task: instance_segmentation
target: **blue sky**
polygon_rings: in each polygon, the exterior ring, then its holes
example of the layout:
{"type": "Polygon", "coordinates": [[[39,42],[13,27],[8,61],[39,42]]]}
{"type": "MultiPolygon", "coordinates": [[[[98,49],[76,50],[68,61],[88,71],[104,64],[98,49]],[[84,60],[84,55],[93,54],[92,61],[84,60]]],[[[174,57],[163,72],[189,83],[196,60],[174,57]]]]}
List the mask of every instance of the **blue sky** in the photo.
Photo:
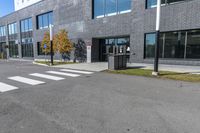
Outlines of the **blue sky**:
{"type": "Polygon", "coordinates": [[[14,11],[14,0],[0,0],[0,17],[4,16],[14,11]]]}

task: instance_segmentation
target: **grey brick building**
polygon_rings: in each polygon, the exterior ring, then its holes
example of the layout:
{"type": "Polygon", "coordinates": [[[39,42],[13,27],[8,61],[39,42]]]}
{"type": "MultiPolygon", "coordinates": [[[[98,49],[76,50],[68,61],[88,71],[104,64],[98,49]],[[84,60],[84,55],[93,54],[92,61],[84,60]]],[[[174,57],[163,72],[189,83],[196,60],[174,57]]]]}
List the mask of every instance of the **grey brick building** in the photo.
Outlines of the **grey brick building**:
{"type": "MultiPolygon", "coordinates": [[[[107,55],[115,52],[116,53],[127,52],[130,62],[146,62],[151,63],[153,62],[155,43],[155,33],[156,8],[154,8],[156,0],[45,0],[0,18],[0,48],[10,58],[42,59],[44,56],[40,49],[40,43],[43,38],[45,32],[49,31],[49,24],[53,22],[55,33],[62,29],[66,29],[69,33],[69,37],[74,43],[78,43],[80,39],[85,44],[87,55],[87,61],[90,62],[107,61],[107,55]],[[6,49],[5,45],[9,46],[9,49],[6,49]]],[[[162,0],[161,17],[160,54],[160,62],[170,64],[200,65],[200,0],[162,0]]],[[[59,55],[55,55],[55,58],[59,58],[59,55]]],[[[75,58],[72,55],[71,58],[75,58]]]]}

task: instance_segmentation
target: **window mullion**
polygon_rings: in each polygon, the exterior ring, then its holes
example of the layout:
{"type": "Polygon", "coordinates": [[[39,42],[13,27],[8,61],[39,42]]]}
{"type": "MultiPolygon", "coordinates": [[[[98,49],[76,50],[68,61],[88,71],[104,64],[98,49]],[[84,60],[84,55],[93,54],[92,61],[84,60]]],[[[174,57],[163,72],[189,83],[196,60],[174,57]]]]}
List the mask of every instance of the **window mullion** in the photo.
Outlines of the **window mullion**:
{"type": "Polygon", "coordinates": [[[187,41],[188,37],[187,39],[188,33],[186,30],[185,37],[185,46],[184,59],[188,58],[187,57],[187,41]]]}
{"type": "Polygon", "coordinates": [[[162,58],[164,58],[165,54],[165,32],[163,35],[163,47],[162,58]]]}

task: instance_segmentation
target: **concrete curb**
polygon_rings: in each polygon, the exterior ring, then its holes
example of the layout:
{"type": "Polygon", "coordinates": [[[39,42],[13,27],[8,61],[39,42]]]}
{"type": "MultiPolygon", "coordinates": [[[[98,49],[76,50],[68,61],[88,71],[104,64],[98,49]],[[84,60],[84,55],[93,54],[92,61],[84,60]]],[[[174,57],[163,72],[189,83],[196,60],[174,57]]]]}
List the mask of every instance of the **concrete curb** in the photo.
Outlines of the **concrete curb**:
{"type": "Polygon", "coordinates": [[[33,63],[33,64],[42,66],[51,67],[48,65],[44,64],[35,62],[34,60],[33,63]]]}

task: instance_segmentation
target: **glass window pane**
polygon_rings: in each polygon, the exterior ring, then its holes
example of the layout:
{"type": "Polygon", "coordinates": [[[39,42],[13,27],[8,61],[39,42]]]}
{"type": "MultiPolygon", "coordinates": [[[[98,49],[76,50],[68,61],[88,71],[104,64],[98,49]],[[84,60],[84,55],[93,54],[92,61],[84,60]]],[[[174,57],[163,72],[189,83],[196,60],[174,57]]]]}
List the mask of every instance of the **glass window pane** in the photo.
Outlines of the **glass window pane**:
{"type": "Polygon", "coordinates": [[[8,25],[9,35],[11,34],[11,29],[10,25],[8,25]]]}
{"type": "Polygon", "coordinates": [[[24,21],[21,21],[21,32],[24,32],[24,21]]]}
{"type": "Polygon", "coordinates": [[[97,18],[104,17],[104,6],[105,0],[94,0],[94,18],[97,18]]]}
{"type": "Polygon", "coordinates": [[[17,32],[17,23],[14,23],[14,34],[18,33],[17,32]]]}
{"type": "Polygon", "coordinates": [[[147,0],[147,8],[151,8],[156,7],[157,1],[158,0],[147,0]]]}
{"type": "Polygon", "coordinates": [[[155,33],[150,33],[152,34],[146,34],[146,35],[145,39],[146,37],[145,44],[145,58],[153,58],[155,55],[155,47],[156,39],[155,41],[156,37],[155,33]]]}
{"type": "Polygon", "coordinates": [[[117,45],[128,45],[129,43],[129,38],[118,38],[117,41],[117,45]]]}
{"type": "Polygon", "coordinates": [[[3,27],[0,27],[0,36],[4,36],[4,34],[3,27]]]}
{"type": "Polygon", "coordinates": [[[15,58],[19,57],[18,56],[18,45],[14,42],[16,41],[10,41],[9,44],[9,53],[10,57],[15,58]]]}
{"type": "Polygon", "coordinates": [[[27,19],[24,21],[25,25],[25,31],[26,33],[29,29],[28,27],[28,23],[29,23],[27,19]]]}
{"type": "Polygon", "coordinates": [[[3,29],[3,36],[6,36],[6,26],[4,26],[3,29]]]}
{"type": "MultiPolygon", "coordinates": [[[[148,9],[149,8],[153,8],[157,6],[157,0],[146,0],[146,8],[148,9]]],[[[166,1],[168,0],[161,0],[161,4],[166,4],[166,1]]]]}
{"type": "Polygon", "coordinates": [[[118,0],[118,12],[120,13],[124,13],[132,11],[131,10],[131,0],[118,0]]]}
{"type": "Polygon", "coordinates": [[[49,15],[49,27],[51,23],[52,26],[53,22],[53,13],[51,12],[47,15],[49,15]]]}
{"type": "MultiPolygon", "coordinates": [[[[37,25],[38,23],[38,29],[48,28],[50,24],[53,24],[53,12],[51,12],[41,15],[38,16],[37,25]]],[[[31,24],[32,25],[32,21],[30,22],[31,24]]],[[[31,28],[32,31],[32,26],[31,28]]]]}
{"type": "Polygon", "coordinates": [[[42,16],[38,16],[38,28],[41,29],[43,28],[43,17],[42,16]]]}
{"type": "Polygon", "coordinates": [[[109,16],[116,15],[117,14],[116,5],[116,0],[106,0],[106,15],[109,16]]]}
{"type": "Polygon", "coordinates": [[[178,32],[168,32],[170,33],[165,33],[165,50],[164,52],[165,58],[184,58],[184,54],[185,42],[185,33],[183,32],[184,33],[178,32]]]}
{"type": "Polygon", "coordinates": [[[30,18],[28,22],[29,22],[29,31],[32,31],[32,19],[30,18]]]}
{"type": "Polygon", "coordinates": [[[186,58],[199,59],[200,59],[200,30],[192,30],[194,31],[190,31],[188,32],[187,41],[187,53],[186,58]]]}
{"type": "Polygon", "coordinates": [[[167,0],[167,3],[174,3],[183,1],[185,0],[167,0]]]}
{"type": "Polygon", "coordinates": [[[117,40],[113,39],[108,39],[108,45],[115,45],[116,44],[115,41],[117,40]]]}
{"type": "Polygon", "coordinates": [[[11,34],[14,34],[14,26],[15,25],[11,24],[11,34]]]}
{"type": "Polygon", "coordinates": [[[48,28],[49,25],[48,20],[48,14],[44,14],[43,17],[43,28],[48,28]]]}

